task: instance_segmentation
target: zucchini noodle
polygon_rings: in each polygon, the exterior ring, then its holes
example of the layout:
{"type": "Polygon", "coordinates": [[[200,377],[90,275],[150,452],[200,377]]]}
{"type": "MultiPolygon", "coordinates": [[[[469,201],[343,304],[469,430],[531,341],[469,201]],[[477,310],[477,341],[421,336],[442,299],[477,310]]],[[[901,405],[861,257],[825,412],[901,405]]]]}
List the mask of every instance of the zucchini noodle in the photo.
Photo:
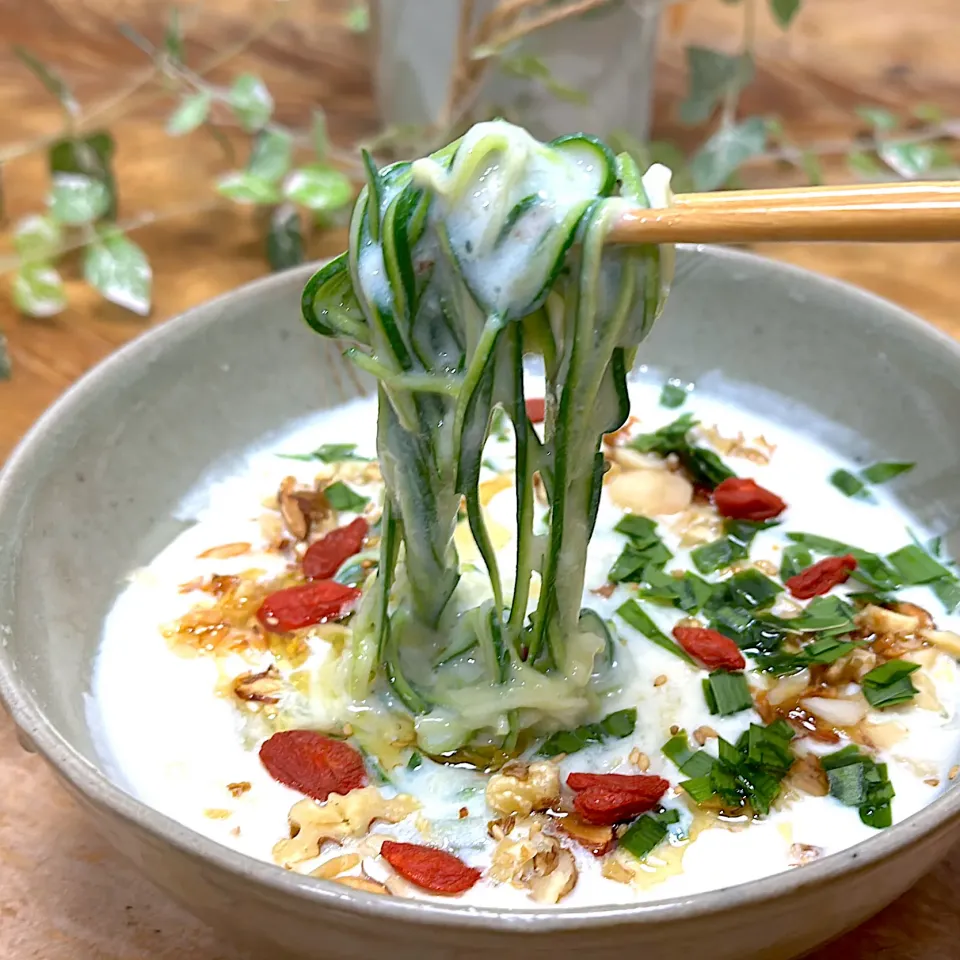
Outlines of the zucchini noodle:
{"type": "Polygon", "coordinates": [[[595,522],[604,471],[601,437],[625,423],[629,408],[626,380],[637,349],[662,309],[672,269],[672,248],[604,246],[605,236],[625,207],[666,205],[670,172],[657,165],[642,175],[629,155],[615,156],[602,142],[581,134],[539,144],[520,128],[496,121],[475,125],[459,140],[427,158],[376,169],[367,156],[368,181],[353,210],[349,250],[316,272],[303,291],[303,317],[316,332],[344,343],[347,357],[378,380],[378,451],[385,487],[378,574],[368,584],[351,632],[348,692],[353,701],[401,706],[414,715],[419,743],[429,752],[451,751],[471,743],[516,752],[531,736],[579,722],[599,710],[600,696],[617,686],[615,648],[601,617],[581,608],[587,548],[595,522]],[[483,450],[496,409],[508,416],[514,431],[517,544],[515,569],[505,580],[481,508],[479,480],[483,450]],[[483,601],[470,605],[453,538],[461,500],[490,585],[483,601]],[[523,371],[532,354],[542,361],[546,383],[545,437],[542,442],[526,414],[523,371]],[[534,533],[534,476],[539,473],[549,504],[547,533],[534,533]],[[540,577],[535,607],[531,586],[540,577]]]}

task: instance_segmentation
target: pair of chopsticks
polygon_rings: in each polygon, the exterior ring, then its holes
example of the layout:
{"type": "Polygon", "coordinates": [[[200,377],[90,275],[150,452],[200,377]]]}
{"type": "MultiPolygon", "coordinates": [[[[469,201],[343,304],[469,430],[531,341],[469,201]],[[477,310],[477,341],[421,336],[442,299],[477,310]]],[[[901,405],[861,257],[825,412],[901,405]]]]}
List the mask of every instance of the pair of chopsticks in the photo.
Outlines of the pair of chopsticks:
{"type": "Polygon", "coordinates": [[[681,194],[676,195],[670,208],[654,210],[636,209],[625,214],[607,237],[613,243],[715,243],[844,241],[877,242],[960,241],[960,182],[918,182],[681,194]]]}

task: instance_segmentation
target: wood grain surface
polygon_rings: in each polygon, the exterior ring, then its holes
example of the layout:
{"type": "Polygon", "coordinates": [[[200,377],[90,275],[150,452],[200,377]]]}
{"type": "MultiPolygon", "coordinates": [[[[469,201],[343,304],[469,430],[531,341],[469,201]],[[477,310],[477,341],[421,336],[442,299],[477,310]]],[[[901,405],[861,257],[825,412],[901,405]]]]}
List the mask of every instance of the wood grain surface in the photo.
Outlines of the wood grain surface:
{"type": "MultiPolygon", "coordinates": [[[[137,240],[149,253],[155,270],[155,311],[147,322],[102,302],[76,280],[76,264],[69,265],[71,308],[53,321],[31,321],[15,317],[5,288],[0,295],[0,326],[10,341],[16,376],[0,387],[0,461],[61,390],[112,350],[148,326],[264,273],[262,242],[252,215],[235,207],[208,209],[210,182],[225,166],[220,147],[201,133],[173,142],[162,131],[171,98],[140,94],[134,111],[110,125],[118,141],[117,169],[123,217],[175,209],[186,211],[138,232],[137,240]]],[[[39,759],[20,751],[7,718],[0,718],[0,956],[25,960],[236,960],[240,955],[154,889],[97,838],[39,759]]],[[[803,12],[786,36],[763,18],[758,37],[758,81],[745,97],[745,110],[779,114],[797,140],[830,142],[855,132],[854,106],[873,102],[903,113],[919,102],[938,102],[951,116],[960,116],[960,38],[957,0],[806,0],[803,12]]],[[[342,26],[348,0],[211,0],[189,7],[191,62],[200,62],[255,35],[246,49],[210,74],[226,80],[242,69],[254,69],[268,81],[284,123],[305,125],[311,104],[324,104],[334,138],[343,144],[375,128],[365,41],[342,26]]],[[[116,31],[124,20],[151,38],[160,36],[165,5],[149,0],[0,0],[2,50],[19,41],[63,68],[85,106],[99,103],[143,76],[143,56],[116,31]]],[[[951,246],[829,246],[760,246],[759,252],[849,280],[894,300],[954,335],[960,335],[960,250],[951,246]]],[[[903,898],[874,920],[814,955],[817,960],[944,960],[957,956],[960,939],[960,855],[958,850],[903,898]]],[[[690,143],[692,134],[678,126],[672,116],[684,85],[682,44],[692,42],[736,47],[738,9],[715,0],[696,0],[681,35],[664,35],[658,68],[657,132],[690,143]]],[[[59,113],[42,89],[5,51],[0,54],[1,157],[5,146],[56,134],[59,113]]],[[[47,173],[42,155],[35,153],[3,164],[4,191],[10,220],[41,207],[47,173]]],[[[340,250],[344,235],[334,232],[316,237],[310,252],[317,257],[340,250]]],[[[759,166],[747,178],[751,186],[784,183],[784,172],[759,166]]]]}

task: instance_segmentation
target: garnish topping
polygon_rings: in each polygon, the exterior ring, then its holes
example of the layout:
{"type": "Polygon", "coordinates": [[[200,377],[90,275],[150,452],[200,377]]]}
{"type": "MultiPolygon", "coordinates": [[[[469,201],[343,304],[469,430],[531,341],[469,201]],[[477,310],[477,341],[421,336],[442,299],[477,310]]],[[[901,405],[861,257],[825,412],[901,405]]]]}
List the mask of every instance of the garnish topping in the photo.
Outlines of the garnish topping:
{"type": "Polygon", "coordinates": [[[788,506],[780,497],[748,478],[731,477],[722,481],[714,490],[713,501],[719,513],[726,517],[757,522],[769,520],[778,517],[788,506]]]}

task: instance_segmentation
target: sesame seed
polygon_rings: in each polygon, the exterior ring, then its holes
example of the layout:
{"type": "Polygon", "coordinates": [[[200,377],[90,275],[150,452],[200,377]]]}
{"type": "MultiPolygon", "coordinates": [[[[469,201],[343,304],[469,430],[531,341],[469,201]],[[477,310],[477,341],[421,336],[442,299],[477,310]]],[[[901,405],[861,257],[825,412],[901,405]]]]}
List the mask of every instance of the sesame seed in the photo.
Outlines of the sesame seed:
{"type": "Polygon", "coordinates": [[[654,682],[654,687],[659,687],[667,683],[668,679],[667,675],[661,674],[655,678],[654,682]]]}

